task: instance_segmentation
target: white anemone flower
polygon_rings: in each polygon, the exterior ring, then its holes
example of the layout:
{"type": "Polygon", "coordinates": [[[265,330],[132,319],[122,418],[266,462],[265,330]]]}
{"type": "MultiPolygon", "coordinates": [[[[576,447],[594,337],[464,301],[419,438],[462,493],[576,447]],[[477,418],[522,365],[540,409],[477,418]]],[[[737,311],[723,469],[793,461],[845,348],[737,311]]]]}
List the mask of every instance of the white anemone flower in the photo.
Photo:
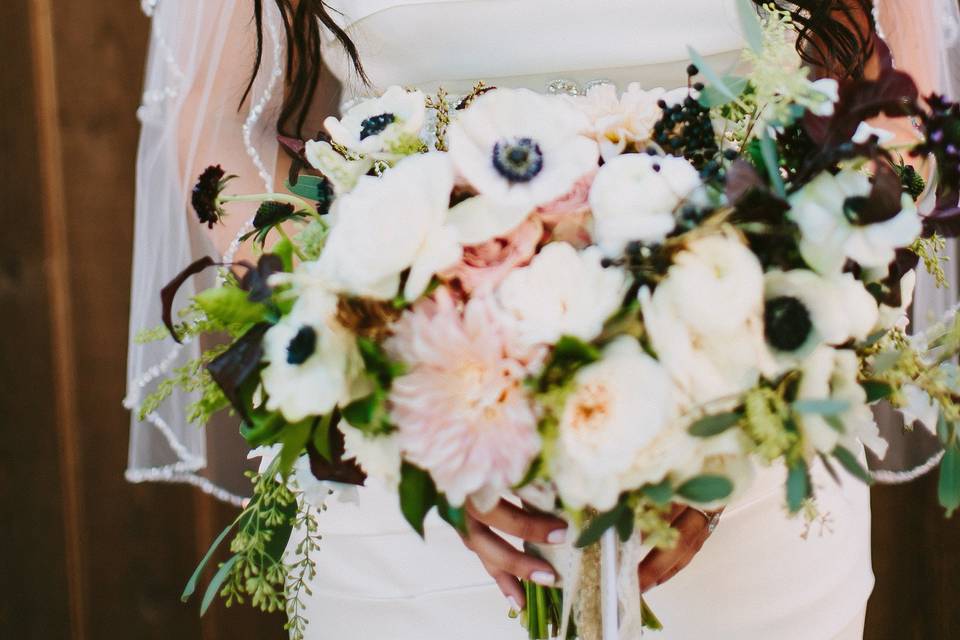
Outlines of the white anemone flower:
{"type": "Polygon", "coordinates": [[[881,303],[878,321],[876,328],[885,330],[895,328],[906,332],[910,322],[909,310],[913,301],[917,280],[917,274],[915,270],[910,270],[902,276],[899,283],[901,298],[901,303],[899,307],[893,307],[881,303]]]}
{"type": "Polygon", "coordinates": [[[808,449],[808,455],[818,453],[831,454],[838,445],[855,454],[860,443],[869,448],[881,459],[887,454],[888,442],[881,437],[872,412],[867,402],[866,392],[858,382],[859,360],[854,351],[823,346],[818,348],[804,361],[797,393],[797,400],[834,400],[847,403],[847,408],[835,417],[834,424],[830,424],[827,417],[816,413],[805,413],[798,418],[808,449]]]}
{"type": "Polygon", "coordinates": [[[878,306],[874,298],[851,273],[822,276],[810,270],[799,269],[784,272],[776,270],[765,274],[765,333],[767,341],[782,366],[789,367],[799,362],[822,344],[838,346],[850,340],[865,340],[873,330],[879,317],[878,306]]]}
{"type": "Polygon", "coordinates": [[[527,266],[516,269],[501,283],[495,293],[499,306],[501,319],[516,330],[519,343],[525,346],[554,343],[564,336],[572,336],[589,342],[599,335],[607,319],[620,308],[628,285],[626,273],[619,267],[603,267],[603,256],[595,246],[579,252],[569,243],[555,242],[544,247],[527,266]]]}
{"type": "Polygon", "coordinates": [[[668,91],[662,88],[644,90],[639,83],[631,83],[623,94],[619,96],[616,86],[610,83],[601,83],[590,87],[585,95],[563,96],[588,117],[591,124],[592,136],[600,145],[601,155],[606,162],[623,153],[630,144],[640,147],[651,139],[655,124],[664,115],[658,103],[662,100],[669,104],[680,102],[689,94],[687,88],[668,91]]]}
{"type": "Polygon", "coordinates": [[[645,353],[635,339],[623,335],[604,350],[602,359],[578,371],[573,382],[573,388],[565,403],[559,425],[555,454],[550,460],[551,472],[565,505],[577,509],[589,506],[602,511],[612,509],[622,491],[650,482],[659,482],[673,469],[683,467],[696,451],[695,442],[678,423],[678,397],[668,374],[658,362],[645,353]]]}
{"type": "Polygon", "coordinates": [[[268,410],[279,411],[288,422],[295,423],[312,416],[325,415],[338,406],[344,406],[359,395],[358,381],[362,378],[363,364],[356,346],[355,336],[336,321],[338,297],[334,294],[315,287],[301,295],[290,312],[266,332],[263,340],[264,360],[267,364],[261,375],[264,390],[267,396],[266,406],[268,410]]]}
{"type": "Polygon", "coordinates": [[[338,426],[344,437],[344,459],[352,459],[359,465],[370,479],[374,479],[379,482],[385,487],[395,490],[400,480],[402,462],[399,438],[397,434],[386,434],[369,436],[342,420],[338,426]]]}
{"type": "Polygon", "coordinates": [[[804,259],[811,268],[823,274],[840,272],[847,258],[866,268],[885,269],[894,258],[896,249],[908,246],[917,238],[922,230],[921,220],[915,204],[907,193],[902,196],[900,213],[887,221],[863,225],[856,222],[851,203],[855,199],[868,197],[871,191],[871,183],[867,176],[857,171],[845,170],[835,175],[824,172],[790,198],[791,209],[788,215],[799,227],[801,232],[800,251],[804,259]]]}
{"type": "Polygon", "coordinates": [[[305,147],[305,157],[312,167],[324,175],[330,182],[336,195],[340,195],[353,189],[359,178],[369,172],[373,165],[373,160],[366,158],[355,160],[348,160],[335,150],[328,141],[308,140],[305,147]]]}
{"type": "Polygon", "coordinates": [[[319,270],[337,292],[387,301],[397,295],[402,273],[410,269],[403,292],[408,301],[416,300],[426,289],[434,274],[456,264],[462,254],[456,231],[447,221],[449,201],[454,182],[453,172],[447,154],[427,153],[405,158],[381,177],[362,176],[354,189],[336,200],[330,214],[333,225],[319,260],[319,270]]]}
{"type": "Polygon", "coordinates": [[[701,181],[697,170],[685,159],[673,156],[655,157],[645,154],[632,153],[614,157],[601,167],[595,178],[590,191],[589,200],[593,216],[595,240],[607,257],[621,256],[630,242],[658,243],[663,241],[676,225],[675,210],[688,199],[700,200],[701,181]]]}
{"type": "Polygon", "coordinates": [[[568,193],[580,178],[596,169],[599,159],[599,146],[587,134],[590,128],[587,118],[568,102],[547,97],[525,89],[498,89],[484,94],[457,115],[448,130],[450,154],[458,171],[472,187],[492,201],[529,212],[568,193]]]}
{"type": "Polygon", "coordinates": [[[406,155],[415,151],[422,145],[420,137],[425,124],[427,113],[424,94],[420,90],[409,91],[399,86],[391,86],[382,96],[364,100],[351,108],[339,119],[331,116],[324,121],[324,125],[333,140],[349,150],[374,157],[379,157],[383,155],[406,155]]]}

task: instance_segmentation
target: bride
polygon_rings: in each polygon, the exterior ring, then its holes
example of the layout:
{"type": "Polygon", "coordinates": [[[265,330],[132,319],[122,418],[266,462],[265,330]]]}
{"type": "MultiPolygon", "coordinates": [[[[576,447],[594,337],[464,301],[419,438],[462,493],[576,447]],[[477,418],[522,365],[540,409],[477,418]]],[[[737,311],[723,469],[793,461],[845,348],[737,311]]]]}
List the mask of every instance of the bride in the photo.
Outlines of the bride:
{"type": "MultiPolygon", "coordinates": [[[[157,11],[146,101],[139,114],[144,123],[138,208],[138,250],[133,322],[145,326],[155,303],[144,300],[200,247],[208,251],[211,240],[227,262],[237,253],[236,237],[248,228],[240,215],[210,238],[194,237],[184,218],[163,222],[145,211],[179,210],[189,178],[211,161],[234,158],[230,171],[270,184],[283,174],[270,128],[295,137],[312,136],[333,82],[322,66],[340,82],[342,110],[354,99],[396,85],[466,94],[478,79],[496,87],[524,87],[543,92],[581,94],[598,84],[671,88],[684,82],[690,44],[719,69],[735,65],[743,44],[734,0],[276,0],[276,5],[260,0],[204,0],[199,8],[145,1],[157,11]],[[238,69],[248,68],[251,6],[256,28],[256,68],[247,92],[249,108],[236,128],[229,101],[239,98],[238,69]],[[286,66],[286,92],[279,86],[286,66]]],[[[682,540],[675,550],[652,552],[637,569],[648,601],[666,625],[663,639],[846,640],[862,638],[866,605],[872,589],[869,491],[852,478],[837,485],[822,467],[813,468],[820,514],[813,522],[783,516],[783,467],[761,468],[752,489],[720,515],[678,508],[673,518],[682,540]]],[[[564,521],[528,513],[505,500],[490,513],[471,512],[468,536],[462,537],[436,516],[427,521],[426,542],[410,530],[399,511],[394,493],[368,485],[354,502],[330,502],[319,520],[323,541],[307,613],[309,638],[407,638],[477,640],[520,638],[526,634],[507,614],[526,606],[519,578],[550,585],[558,579],[549,563],[518,551],[518,540],[549,544],[565,540],[564,521]]],[[[880,62],[878,24],[907,45],[902,59],[932,90],[938,65],[907,38],[906,20],[921,24],[925,9],[912,1],[909,14],[893,4],[877,17],[870,0],[800,0],[775,3],[794,12],[800,52],[817,73],[842,78],[871,74],[880,62]]],[[[207,465],[207,443],[180,416],[156,411],[146,416],[155,431],[134,425],[130,480],[186,480],[229,500],[232,494],[200,471],[207,465]]],[[[139,345],[131,351],[131,407],[156,380],[150,373],[177,365],[185,354],[139,345]]]]}

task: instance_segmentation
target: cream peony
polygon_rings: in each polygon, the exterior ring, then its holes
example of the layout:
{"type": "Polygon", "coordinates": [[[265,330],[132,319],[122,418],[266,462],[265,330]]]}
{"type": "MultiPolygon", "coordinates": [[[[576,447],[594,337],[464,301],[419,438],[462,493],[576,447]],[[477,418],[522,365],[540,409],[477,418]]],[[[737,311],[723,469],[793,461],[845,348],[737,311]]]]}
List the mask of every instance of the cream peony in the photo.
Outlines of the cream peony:
{"type": "Polygon", "coordinates": [[[410,268],[403,294],[407,300],[416,300],[427,287],[434,274],[456,264],[462,255],[455,229],[446,223],[449,199],[453,186],[453,172],[446,154],[429,153],[406,158],[379,178],[363,175],[354,190],[336,199],[331,214],[333,225],[319,261],[320,270],[334,290],[346,294],[384,300],[397,296],[402,272],[410,268]]]}
{"type": "Polygon", "coordinates": [[[299,298],[290,313],[267,331],[263,340],[264,360],[267,364],[261,375],[264,390],[267,395],[266,408],[272,411],[280,411],[288,422],[296,423],[308,417],[324,415],[357,397],[357,381],[361,378],[363,367],[354,336],[336,322],[337,298],[334,294],[314,287],[299,298]]]}
{"type": "Polygon", "coordinates": [[[859,363],[856,353],[850,350],[819,347],[805,361],[801,370],[802,375],[797,393],[797,400],[837,400],[849,403],[848,409],[837,416],[840,425],[831,425],[824,416],[814,413],[802,414],[798,420],[804,435],[809,456],[817,452],[829,454],[839,445],[852,452],[858,452],[860,442],[882,459],[885,455],[889,444],[880,435],[871,409],[866,403],[867,397],[865,391],[858,381],[859,363]]]}
{"type": "Polygon", "coordinates": [[[592,185],[589,200],[593,215],[595,240],[607,257],[621,256],[629,242],[661,243],[676,226],[675,210],[688,198],[697,198],[702,185],[698,171],[685,159],[673,156],[655,157],[645,154],[630,153],[612,158],[601,167],[592,185]]]}
{"type": "Polygon", "coordinates": [[[711,236],[694,242],[677,256],[666,277],[652,294],[648,288],[642,288],[639,295],[645,325],[657,357],[696,406],[722,399],[730,400],[756,384],[760,375],[773,372],[774,364],[764,341],[763,328],[763,277],[761,265],[749,249],[736,240],[721,236],[711,236]]]}
{"type": "Polygon", "coordinates": [[[902,196],[902,210],[894,217],[886,221],[865,225],[857,224],[850,210],[851,199],[867,197],[871,192],[871,183],[867,176],[857,171],[843,170],[835,176],[825,171],[790,198],[791,209],[788,215],[798,226],[801,232],[800,251],[807,264],[816,271],[826,274],[839,272],[848,258],[867,268],[885,269],[894,258],[896,249],[908,246],[918,237],[922,229],[921,220],[914,202],[907,193],[902,196]]]}
{"type": "Polygon", "coordinates": [[[605,349],[601,360],[580,370],[576,375],[559,422],[555,453],[549,460],[552,475],[566,507],[578,509],[589,506],[602,511],[612,509],[622,492],[649,482],[659,482],[671,469],[683,466],[695,451],[695,443],[677,423],[678,398],[668,374],[658,362],[646,354],[635,339],[624,336],[613,342],[605,349]]]}
{"type": "Polygon", "coordinates": [[[606,162],[624,152],[629,144],[639,147],[651,139],[654,126],[664,113],[657,103],[662,99],[671,104],[681,101],[688,95],[687,89],[679,89],[667,92],[663,87],[644,91],[639,83],[631,83],[620,97],[615,84],[601,83],[590,87],[585,95],[563,96],[589,118],[593,137],[599,143],[602,157],[606,162]]]}
{"type": "Polygon", "coordinates": [[[496,295],[501,311],[499,321],[516,331],[520,342],[527,345],[552,344],[567,334],[588,342],[599,335],[606,320],[620,308],[628,284],[626,273],[620,268],[602,266],[602,253],[594,246],[579,252],[568,243],[549,243],[536,255],[528,266],[516,269],[506,277],[497,290],[496,295]]]}
{"type": "MultiPolygon", "coordinates": [[[[599,158],[598,144],[584,134],[590,129],[586,117],[567,102],[540,95],[525,89],[498,89],[484,94],[475,100],[469,109],[459,112],[448,130],[450,154],[457,169],[467,182],[483,196],[493,202],[524,214],[567,193],[582,176],[596,169],[599,158]]],[[[511,229],[500,229],[493,237],[511,229]]]]}
{"type": "Polygon", "coordinates": [[[421,145],[420,138],[426,119],[425,95],[419,90],[410,91],[398,86],[391,86],[382,96],[364,100],[348,110],[340,119],[329,117],[323,123],[333,140],[349,150],[373,157],[406,155],[421,145]]]}
{"type": "Polygon", "coordinates": [[[765,275],[765,334],[768,342],[780,362],[787,367],[797,363],[822,344],[840,345],[850,340],[864,340],[870,335],[878,320],[878,306],[874,298],[851,273],[822,276],[810,270],[799,269],[785,272],[771,271],[765,275]]]}

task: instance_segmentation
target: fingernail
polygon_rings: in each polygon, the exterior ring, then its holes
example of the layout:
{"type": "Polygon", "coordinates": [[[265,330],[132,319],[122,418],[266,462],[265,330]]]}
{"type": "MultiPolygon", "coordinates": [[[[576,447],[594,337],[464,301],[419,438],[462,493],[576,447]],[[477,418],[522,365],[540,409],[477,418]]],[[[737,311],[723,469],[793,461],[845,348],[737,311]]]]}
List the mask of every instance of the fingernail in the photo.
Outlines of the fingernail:
{"type": "Polygon", "coordinates": [[[530,579],[531,581],[540,585],[549,587],[554,585],[556,581],[556,577],[553,573],[546,571],[536,571],[531,574],[530,579]]]}
{"type": "Polygon", "coordinates": [[[519,605],[516,599],[512,596],[508,596],[507,599],[512,611],[518,613],[522,611],[522,609],[519,605]]]}
{"type": "Polygon", "coordinates": [[[555,530],[549,533],[547,537],[547,542],[550,544],[562,544],[566,542],[567,536],[567,528],[555,530]]]}

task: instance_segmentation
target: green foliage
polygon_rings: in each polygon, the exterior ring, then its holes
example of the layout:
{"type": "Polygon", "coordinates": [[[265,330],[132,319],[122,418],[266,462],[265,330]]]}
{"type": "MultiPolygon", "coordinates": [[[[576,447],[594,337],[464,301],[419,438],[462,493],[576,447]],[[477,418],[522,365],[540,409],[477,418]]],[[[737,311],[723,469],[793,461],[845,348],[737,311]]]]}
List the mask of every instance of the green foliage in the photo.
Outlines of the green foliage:
{"type": "Polygon", "coordinates": [[[318,220],[313,220],[294,237],[294,240],[298,246],[302,255],[308,260],[314,260],[318,259],[324,247],[328,233],[328,227],[318,220]]]}
{"type": "Polygon", "coordinates": [[[579,548],[584,548],[589,546],[598,542],[605,532],[612,527],[618,526],[618,524],[621,520],[626,518],[633,522],[633,514],[625,498],[621,498],[617,505],[609,511],[597,515],[591,519],[583,529],[575,542],[575,546],[579,548]]]}
{"type": "Polygon", "coordinates": [[[352,426],[369,435],[383,435],[392,432],[395,428],[390,422],[389,415],[386,404],[389,390],[395,378],[403,375],[405,368],[402,363],[391,361],[383,350],[381,346],[374,341],[363,337],[357,337],[357,344],[365,366],[367,376],[373,384],[374,388],[370,394],[353,402],[343,409],[343,417],[352,426]]]}
{"type": "Polygon", "coordinates": [[[960,506],[960,446],[955,442],[948,445],[941,463],[938,488],[938,494],[941,505],[945,508],[949,518],[960,506]]]}
{"type": "Polygon", "coordinates": [[[268,310],[265,304],[250,301],[247,292],[232,286],[221,286],[208,289],[195,296],[194,300],[198,307],[210,318],[226,326],[235,325],[248,325],[263,321],[266,317],[268,310]]]}
{"type": "Polygon", "coordinates": [[[308,621],[304,615],[305,605],[304,597],[313,594],[310,585],[317,577],[315,553],[319,551],[321,537],[318,530],[318,525],[314,511],[302,497],[298,501],[299,506],[297,519],[293,528],[303,535],[291,556],[292,560],[287,566],[286,601],[286,611],[288,620],[285,627],[289,632],[291,640],[305,640],[305,633],[308,621]]]}
{"type": "Polygon", "coordinates": [[[220,345],[203,352],[199,357],[172,371],[169,377],[160,381],[154,390],[143,399],[138,410],[138,419],[142,421],[149,415],[154,412],[178,389],[188,393],[199,393],[199,398],[188,406],[187,418],[190,422],[202,425],[206,424],[215,414],[227,408],[229,403],[219,387],[211,378],[206,369],[206,365],[225,351],[228,346],[220,345]]]}
{"type": "Polygon", "coordinates": [[[847,449],[838,445],[832,453],[833,457],[839,461],[850,474],[858,478],[869,485],[875,483],[868,470],[864,468],[854,454],[847,449]]]}
{"type": "Polygon", "coordinates": [[[696,421],[689,428],[689,433],[694,436],[702,438],[707,438],[722,434],[739,423],[744,417],[742,413],[738,412],[730,412],[716,415],[707,416],[696,421]]]}
{"type": "Polygon", "coordinates": [[[230,547],[235,559],[220,591],[228,607],[236,603],[243,604],[249,600],[251,606],[267,612],[286,610],[286,591],[289,575],[288,567],[283,563],[283,556],[297,518],[297,502],[290,488],[275,479],[276,466],[263,475],[251,474],[254,485],[254,497],[239,519],[237,532],[231,543],[230,547]]]}
{"type": "Polygon", "coordinates": [[[598,348],[575,337],[569,336],[563,336],[556,344],[551,355],[535,385],[539,391],[544,392],[556,387],[561,387],[570,382],[577,371],[583,367],[599,360],[601,356],[598,348]]]}
{"type": "Polygon", "coordinates": [[[788,465],[788,472],[786,492],[788,508],[791,514],[798,513],[803,508],[805,501],[812,497],[812,485],[807,464],[802,458],[799,458],[788,465]]]}
{"type": "Polygon", "coordinates": [[[789,407],[778,392],[772,389],[758,388],[747,393],[744,404],[745,410],[744,432],[750,437],[755,446],[755,451],[764,461],[771,462],[785,455],[799,444],[799,434],[789,421],[789,407]]]}
{"type": "Polygon", "coordinates": [[[438,494],[436,487],[428,472],[405,462],[402,467],[399,488],[401,510],[405,518],[420,535],[424,536],[424,521],[431,508],[436,504],[438,494]]]}
{"type": "Polygon", "coordinates": [[[921,259],[927,272],[933,276],[938,288],[947,288],[949,284],[944,269],[944,263],[949,261],[949,257],[942,255],[946,248],[946,240],[941,236],[935,233],[928,237],[920,237],[908,248],[921,259]]]}
{"type": "Polygon", "coordinates": [[[676,493],[687,500],[695,503],[706,504],[724,499],[732,494],[734,487],[732,481],[724,476],[707,474],[703,474],[688,480],[676,488],[676,493]]]}

